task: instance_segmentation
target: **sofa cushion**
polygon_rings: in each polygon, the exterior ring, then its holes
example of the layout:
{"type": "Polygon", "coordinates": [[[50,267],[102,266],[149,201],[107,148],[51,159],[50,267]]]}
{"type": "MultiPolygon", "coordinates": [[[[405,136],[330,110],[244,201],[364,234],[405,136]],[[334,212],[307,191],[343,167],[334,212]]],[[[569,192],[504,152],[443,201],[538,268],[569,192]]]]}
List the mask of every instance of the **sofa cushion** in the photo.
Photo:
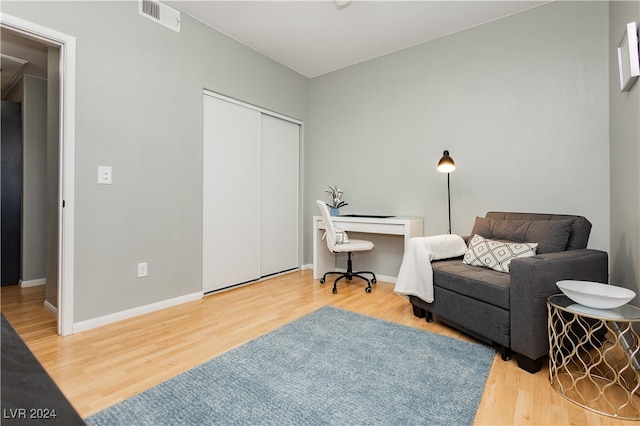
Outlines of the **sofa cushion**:
{"type": "Polygon", "coordinates": [[[463,263],[474,266],[487,267],[495,270],[499,272],[509,273],[509,265],[513,259],[520,257],[530,257],[536,255],[537,243],[506,242],[488,239],[475,234],[469,242],[469,247],[463,258],[463,263]]]}
{"type": "Polygon", "coordinates": [[[482,236],[486,238],[493,238],[493,232],[492,228],[493,224],[493,220],[490,218],[476,217],[475,220],[474,225],[471,232],[471,236],[476,235],[476,234],[482,236]]]}
{"type": "Polygon", "coordinates": [[[487,268],[472,266],[463,263],[460,258],[432,261],[434,280],[434,285],[465,296],[482,301],[495,306],[508,310],[510,306],[510,285],[511,279],[510,275],[498,272],[487,268]]]}
{"type": "Polygon", "coordinates": [[[541,213],[527,213],[505,212],[499,212],[491,211],[486,213],[485,217],[495,220],[499,219],[506,220],[548,221],[565,220],[573,220],[572,231],[567,244],[566,250],[585,249],[587,246],[592,225],[585,217],[574,215],[549,214],[541,213]]]}
{"type": "Polygon", "coordinates": [[[485,238],[511,242],[519,242],[538,243],[537,254],[551,253],[565,251],[572,232],[572,228],[575,219],[543,220],[516,220],[484,218],[477,217],[472,231],[472,235],[477,234],[485,238]]]}
{"type": "Polygon", "coordinates": [[[543,254],[548,253],[562,252],[566,250],[568,241],[572,231],[573,219],[566,220],[542,221],[532,221],[527,230],[525,241],[534,241],[538,242],[538,248],[537,253],[543,254]]]}

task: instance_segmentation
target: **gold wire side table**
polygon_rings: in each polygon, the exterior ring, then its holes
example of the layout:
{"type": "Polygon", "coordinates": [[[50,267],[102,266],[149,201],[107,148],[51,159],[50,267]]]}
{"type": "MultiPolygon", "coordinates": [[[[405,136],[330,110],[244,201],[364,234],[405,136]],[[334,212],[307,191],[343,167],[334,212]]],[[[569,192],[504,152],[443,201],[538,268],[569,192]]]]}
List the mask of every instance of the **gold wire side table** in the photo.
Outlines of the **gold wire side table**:
{"type": "Polygon", "coordinates": [[[640,420],[640,340],[638,335],[640,327],[640,309],[630,305],[625,305],[618,308],[602,310],[590,308],[577,304],[563,294],[559,294],[548,297],[549,363],[550,383],[555,390],[569,400],[581,406],[597,413],[625,420],[640,420]]]}

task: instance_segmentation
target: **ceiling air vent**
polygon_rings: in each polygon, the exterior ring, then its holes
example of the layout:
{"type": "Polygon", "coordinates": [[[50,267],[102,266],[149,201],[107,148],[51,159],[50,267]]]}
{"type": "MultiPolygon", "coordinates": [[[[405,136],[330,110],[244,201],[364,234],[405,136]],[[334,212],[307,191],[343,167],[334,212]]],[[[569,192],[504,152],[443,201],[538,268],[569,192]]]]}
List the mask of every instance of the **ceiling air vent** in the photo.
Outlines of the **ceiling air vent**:
{"type": "Polygon", "coordinates": [[[171,29],[179,33],[180,31],[180,12],[177,10],[157,0],[139,0],[139,6],[138,8],[139,14],[145,17],[171,29]]]}

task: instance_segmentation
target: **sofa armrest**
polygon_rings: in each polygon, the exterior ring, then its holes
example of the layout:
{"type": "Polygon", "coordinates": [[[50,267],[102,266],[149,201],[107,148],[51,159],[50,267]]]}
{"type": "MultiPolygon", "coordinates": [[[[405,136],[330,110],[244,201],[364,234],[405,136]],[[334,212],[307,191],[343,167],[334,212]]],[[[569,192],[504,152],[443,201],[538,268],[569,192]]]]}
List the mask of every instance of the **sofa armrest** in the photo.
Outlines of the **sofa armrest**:
{"type": "Polygon", "coordinates": [[[548,339],[547,320],[548,316],[546,304],[548,296],[561,292],[556,285],[557,281],[566,279],[592,281],[604,283],[608,283],[608,254],[602,251],[590,249],[580,249],[537,255],[532,257],[515,259],[510,264],[511,283],[510,294],[511,338],[511,346],[512,350],[533,360],[548,354],[548,339]]]}

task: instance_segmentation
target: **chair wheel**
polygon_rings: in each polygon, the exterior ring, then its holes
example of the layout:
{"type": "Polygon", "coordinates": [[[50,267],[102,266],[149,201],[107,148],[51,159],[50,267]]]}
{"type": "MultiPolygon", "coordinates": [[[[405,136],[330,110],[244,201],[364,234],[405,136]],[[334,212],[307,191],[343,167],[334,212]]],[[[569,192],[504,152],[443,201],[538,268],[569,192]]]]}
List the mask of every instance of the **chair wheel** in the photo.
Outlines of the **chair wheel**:
{"type": "Polygon", "coordinates": [[[371,293],[372,289],[369,287],[368,287],[365,289],[366,293],[371,293]]]}
{"type": "Polygon", "coordinates": [[[377,279],[375,278],[374,277],[371,281],[372,284],[376,284],[377,283],[377,279]]]}
{"type": "Polygon", "coordinates": [[[323,278],[321,278],[320,281],[321,284],[324,284],[325,283],[325,279],[323,278]]]}
{"type": "Polygon", "coordinates": [[[333,294],[337,294],[337,289],[335,288],[333,288],[332,291],[333,294]]]}

